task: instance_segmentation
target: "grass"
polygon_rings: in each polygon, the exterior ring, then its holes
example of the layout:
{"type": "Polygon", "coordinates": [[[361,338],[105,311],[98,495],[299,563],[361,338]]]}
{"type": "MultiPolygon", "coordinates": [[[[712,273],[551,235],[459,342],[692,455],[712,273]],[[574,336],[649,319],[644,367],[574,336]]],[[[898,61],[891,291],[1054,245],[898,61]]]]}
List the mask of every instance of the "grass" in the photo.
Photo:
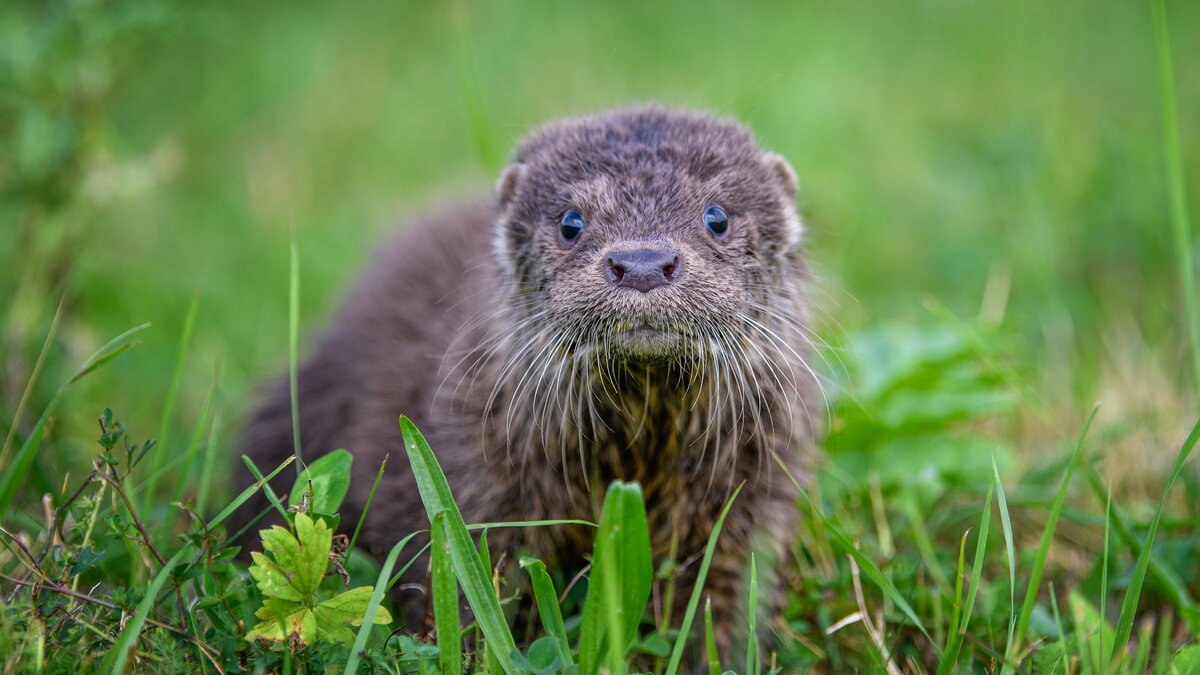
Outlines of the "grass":
{"type": "MultiPolygon", "coordinates": [[[[604,664],[614,669],[807,672],[1187,672],[1200,641],[1200,512],[1193,449],[1200,343],[1187,179],[1200,158],[1195,63],[1200,63],[1200,6],[1190,3],[985,2],[874,7],[794,2],[740,12],[718,4],[359,4],[353,9],[216,2],[203,8],[130,0],[98,4],[17,2],[0,9],[0,521],[0,670],[518,672],[604,664]],[[288,366],[293,390],[303,344],[394,217],[490,183],[506,149],[530,126],[555,116],[649,98],[736,115],[797,166],[817,271],[817,317],[831,399],[822,464],[798,503],[804,517],[781,569],[787,600],[781,615],[752,617],[758,659],[718,653],[703,585],[675,589],[669,560],[644,565],[637,537],[600,530],[592,584],[532,559],[499,573],[482,539],[501,524],[464,524],[428,447],[382,471],[418,469],[438,542],[431,626],[377,626],[401,570],[424,560],[425,534],[399,542],[381,562],[348,550],[338,561],[364,596],[340,643],[284,645],[243,641],[264,603],[221,522],[257,488],[235,496],[223,489],[238,457],[236,433],[255,379],[288,366]],[[473,609],[475,624],[458,625],[456,584],[473,609]],[[690,600],[682,617],[660,609],[677,592],[690,600]],[[618,566],[649,586],[613,582],[618,566]]],[[[621,521],[638,522],[633,486],[621,487],[621,521]]],[[[317,597],[344,586],[332,564],[317,597]]],[[[271,493],[272,507],[285,514],[295,495],[271,493]]],[[[304,472],[298,426],[293,461],[304,472]]],[[[765,579],[761,558],[748,578],[765,579]]]]}

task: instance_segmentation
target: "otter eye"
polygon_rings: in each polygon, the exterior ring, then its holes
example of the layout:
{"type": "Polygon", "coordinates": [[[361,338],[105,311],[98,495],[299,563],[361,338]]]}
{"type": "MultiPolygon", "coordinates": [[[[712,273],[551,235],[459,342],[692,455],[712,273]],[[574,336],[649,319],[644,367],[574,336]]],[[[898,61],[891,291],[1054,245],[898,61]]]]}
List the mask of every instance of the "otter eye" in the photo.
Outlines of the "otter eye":
{"type": "Polygon", "coordinates": [[[714,206],[707,207],[703,214],[703,220],[706,227],[709,232],[713,237],[718,239],[722,238],[728,233],[729,229],[728,217],[724,210],[719,206],[714,206]]]}
{"type": "Polygon", "coordinates": [[[562,217],[560,224],[560,232],[562,239],[566,242],[572,242],[578,238],[585,228],[585,221],[581,213],[575,210],[568,210],[562,217]]]}

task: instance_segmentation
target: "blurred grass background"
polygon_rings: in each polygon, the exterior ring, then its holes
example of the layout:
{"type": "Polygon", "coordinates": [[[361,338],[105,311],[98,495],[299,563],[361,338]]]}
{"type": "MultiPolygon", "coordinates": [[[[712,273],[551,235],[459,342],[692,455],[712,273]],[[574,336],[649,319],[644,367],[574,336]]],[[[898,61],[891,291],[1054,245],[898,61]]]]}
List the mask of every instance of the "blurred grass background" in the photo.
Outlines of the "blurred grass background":
{"type": "MultiPolygon", "coordinates": [[[[1151,20],[1147,3],[1114,0],[741,3],[724,2],[168,3],[140,0],[10,1],[0,9],[0,420],[9,425],[60,296],[66,300],[62,324],[20,427],[25,430],[69,368],[114,334],[149,320],[142,347],[80,384],[39,460],[41,487],[57,489],[63,471],[87,465],[98,410],[111,405],[133,429],[156,429],[187,307],[198,289],[200,307],[172,425],[185,438],[221,358],[220,390],[229,439],[257,381],[286,365],[288,245],[294,231],[302,255],[302,321],[310,332],[328,318],[338,297],[386,231],[432,205],[487,191],[513,144],[534,125],[561,116],[649,100],[736,116],[797,168],[810,232],[823,334],[831,340],[881,326],[936,324],[930,297],[969,323],[993,324],[1034,396],[1013,437],[1029,459],[1074,434],[1093,400],[1104,402],[1103,419],[1130,437],[1118,479],[1145,467],[1160,482],[1194,401],[1171,237],[1151,20]]],[[[1200,5],[1168,2],[1185,170],[1194,214],[1200,165],[1200,5]]]]}

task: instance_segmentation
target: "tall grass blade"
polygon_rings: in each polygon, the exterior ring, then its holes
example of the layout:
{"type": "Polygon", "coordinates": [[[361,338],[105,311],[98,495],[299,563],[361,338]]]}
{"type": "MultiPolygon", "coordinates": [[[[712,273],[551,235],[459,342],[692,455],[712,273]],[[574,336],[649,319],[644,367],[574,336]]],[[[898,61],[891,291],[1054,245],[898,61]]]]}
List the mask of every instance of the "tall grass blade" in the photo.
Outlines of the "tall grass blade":
{"type": "MultiPolygon", "coordinates": [[[[193,470],[195,458],[202,448],[202,439],[208,436],[206,432],[211,424],[214,404],[220,379],[219,360],[214,369],[212,381],[203,401],[185,452],[183,454],[185,465],[178,473],[172,492],[171,502],[177,502],[181,500],[189,478],[194,474],[193,470]]],[[[164,448],[159,444],[155,457],[159,456],[164,452],[164,448]]],[[[146,493],[147,499],[152,493],[152,489],[148,488],[146,493]]],[[[167,524],[168,519],[164,519],[162,523],[167,524]]],[[[149,514],[149,510],[143,512],[149,514]]]]}
{"type": "Polygon", "coordinates": [[[11,465],[0,469],[0,515],[6,512],[19,487],[23,484],[27,477],[43,437],[46,426],[67,391],[75,382],[138,343],[132,337],[151,325],[147,323],[128,330],[107,343],[86,359],[70,378],[59,387],[28,436],[13,457],[11,465]]]}
{"type": "Polygon", "coordinates": [[[260,489],[268,486],[268,482],[294,461],[294,458],[288,458],[278,466],[269,474],[263,478],[258,478],[255,483],[245,489],[216,516],[206,523],[206,529],[214,528],[226,519],[247,501],[260,489]]]}
{"type": "Polygon", "coordinates": [[[1027,631],[1058,520],[1061,514],[1070,483],[1081,456],[1085,439],[1098,411],[1098,405],[1093,407],[1078,438],[1071,456],[1066,466],[1054,501],[1050,510],[1029,577],[1028,584],[1015,634],[1010,642],[1011,648],[1008,653],[1015,654],[1019,652],[1027,631]]]}
{"type": "Polygon", "coordinates": [[[301,436],[299,412],[298,379],[298,350],[300,279],[299,268],[300,264],[298,246],[293,235],[290,250],[289,285],[289,312],[288,333],[289,355],[289,384],[294,453],[296,460],[296,471],[299,479],[304,467],[301,449],[301,436]]]}
{"type": "Polygon", "coordinates": [[[718,650],[716,644],[712,613],[711,598],[706,598],[705,602],[704,617],[705,643],[709,675],[721,675],[721,671],[718,650]]]}
{"type": "Polygon", "coordinates": [[[179,341],[170,381],[163,403],[157,439],[157,449],[153,454],[150,470],[144,483],[145,487],[141,509],[141,513],[149,513],[155,496],[155,488],[164,456],[171,455],[169,443],[172,417],[182,375],[183,365],[193,331],[199,303],[200,293],[198,288],[194,293],[185,318],[179,341]]]}
{"type": "Polygon", "coordinates": [[[1010,583],[1010,602],[1007,647],[1001,673],[1007,672],[1014,664],[1015,656],[1018,652],[1014,644],[1014,633],[1016,618],[1015,586],[1016,582],[1015,567],[1015,548],[1009,510],[1008,511],[1006,496],[994,457],[993,458],[994,481],[996,492],[1002,529],[1005,541],[1010,583]]]}
{"type": "Polygon", "coordinates": [[[42,346],[23,391],[11,421],[11,425],[0,450],[0,467],[4,467],[8,459],[9,451],[30,396],[39,376],[47,354],[56,334],[65,302],[65,296],[60,301],[53,317],[42,346]]]}
{"type": "Polygon", "coordinates": [[[1064,674],[1068,672],[1066,665],[1070,659],[1066,637],[1059,609],[1057,604],[1056,595],[1053,582],[1049,583],[1049,597],[1058,637],[1062,650],[1062,654],[1061,661],[1064,665],[1063,670],[1064,674]]]}
{"type": "Polygon", "coordinates": [[[960,639],[964,636],[969,625],[982,577],[982,572],[986,551],[986,547],[990,530],[991,516],[991,506],[995,485],[994,479],[988,491],[983,512],[980,521],[978,537],[973,562],[972,574],[964,609],[961,618],[961,623],[958,628],[960,639]]]}
{"type": "Polygon", "coordinates": [[[445,477],[430,447],[410,419],[402,416],[399,422],[414,475],[427,515],[432,523],[439,513],[447,513],[447,537],[449,551],[457,578],[488,644],[492,647],[494,656],[506,673],[514,672],[510,657],[516,646],[490,582],[490,574],[484,568],[451,493],[445,477]]]}
{"type": "Polygon", "coordinates": [[[1191,348],[1193,386],[1200,386],[1200,309],[1197,305],[1192,254],[1193,248],[1190,226],[1176,110],[1176,97],[1169,37],[1169,27],[1163,0],[1151,0],[1151,10],[1158,69],[1162,111],[1163,139],[1169,185],[1171,224],[1177,261],[1184,316],[1191,348]]]}
{"type": "Polygon", "coordinates": [[[363,511],[356,525],[345,554],[347,560],[351,552],[356,544],[367,515],[372,505],[375,494],[385,470],[388,459],[386,454],[380,465],[364,506],[363,511]]]}
{"type": "Polygon", "coordinates": [[[344,675],[356,675],[361,656],[364,652],[377,613],[387,589],[390,576],[399,555],[408,543],[419,533],[415,532],[410,534],[395,544],[389,553],[381,569],[346,664],[344,671],[344,675]]]}
{"type": "Polygon", "coordinates": [[[213,476],[216,470],[216,454],[217,440],[220,436],[222,425],[222,412],[218,409],[214,414],[205,449],[197,493],[197,512],[203,516],[206,512],[212,490],[213,476]]]}
{"type": "Polygon", "coordinates": [[[704,584],[724,522],[735,500],[744,486],[744,481],[734,491],[724,505],[709,537],[688,604],[668,664],[666,675],[675,675],[679,669],[685,647],[700,599],[703,593],[704,584]]]}
{"type": "MultiPolygon", "coordinates": [[[[1148,574],[1154,581],[1159,591],[1163,593],[1194,633],[1200,633],[1200,613],[1180,575],[1152,551],[1148,565],[1148,574]]],[[[1141,543],[1136,537],[1128,521],[1127,516],[1119,504],[1112,504],[1110,519],[1111,525],[1121,543],[1129,550],[1135,558],[1141,554],[1141,543]]],[[[1085,474],[1092,489],[1098,499],[1106,499],[1107,491],[1095,466],[1088,466],[1085,474]]]]}
{"type": "Polygon", "coordinates": [[[257,482],[262,484],[262,488],[270,503],[280,516],[286,523],[290,522],[288,517],[287,506],[281,501],[272,488],[269,483],[265,481],[261,472],[253,461],[246,455],[242,456],[243,461],[249,469],[257,482]]]}
{"type": "Polygon", "coordinates": [[[1117,656],[1116,651],[1127,645],[1148,566],[1154,541],[1168,494],[1181,473],[1186,462],[1200,437],[1200,421],[1196,422],[1179,451],[1172,471],[1166,484],[1147,532],[1131,578],[1128,585],[1118,622],[1116,637],[1113,646],[1110,662],[1117,656]]]}
{"type": "MultiPolygon", "coordinates": [[[[1102,562],[1099,608],[1099,614],[1101,622],[1107,621],[1106,610],[1108,588],[1108,574],[1110,530],[1110,518],[1112,502],[1111,487],[1110,485],[1106,502],[1104,536],[1101,562],[1102,562]]],[[[1099,631],[1099,651],[1101,662],[1101,673],[1108,673],[1110,661],[1108,653],[1104,650],[1104,629],[1099,631]]]]}
{"type": "Polygon", "coordinates": [[[500,168],[502,160],[498,152],[485,109],[484,100],[474,64],[474,49],[471,37],[468,12],[468,3],[462,0],[450,3],[458,55],[459,84],[477,155],[483,167],[490,172],[495,172],[500,168]]]}
{"type": "Polygon", "coordinates": [[[952,672],[956,665],[961,643],[962,635],[958,629],[961,618],[962,609],[963,589],[965,578],[965,549],[970,530],[968,529],[961,538],[957,565],[951,617],[948,627],[947,643],[938,670],[939,675],[952,672]]]}
{"type": "Polygon", "coordinates": [[[431,523],[431,561],[432,593],[439,667],[442,675],[462,675],[462,649],[461,626],[458,608],[458,590],[448,546],[447,521],[447,512],[440,512],[431,523]]]}
{"type": "Polygon", "coordinates": [[[758,595],[758,584],[755,554],[751,552],[750,561],[749,594],[748,603],[748,640],[745,672],[749,675],[759,675],[761,671],[761,665],[758,652],[757,627],[758,595]]]}

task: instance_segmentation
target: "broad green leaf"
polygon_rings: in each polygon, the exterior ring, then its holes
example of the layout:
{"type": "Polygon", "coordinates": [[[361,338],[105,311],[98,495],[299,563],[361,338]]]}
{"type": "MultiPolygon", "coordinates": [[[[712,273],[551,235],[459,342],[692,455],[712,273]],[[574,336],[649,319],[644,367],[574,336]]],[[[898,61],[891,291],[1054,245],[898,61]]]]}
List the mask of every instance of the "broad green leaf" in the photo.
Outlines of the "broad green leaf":
{"type": "Polygon", "coordinates": [[[290,496],[290,503],[293,507],[302,503],[304,494],[308,489],[310,482],[312,487],[312,496],[308,506],[308,511],[323,514],[336,514],[348,490],[352,460],[352,455],[344,449],[337,449],[308,464],[295,483],[290,496]]]}

